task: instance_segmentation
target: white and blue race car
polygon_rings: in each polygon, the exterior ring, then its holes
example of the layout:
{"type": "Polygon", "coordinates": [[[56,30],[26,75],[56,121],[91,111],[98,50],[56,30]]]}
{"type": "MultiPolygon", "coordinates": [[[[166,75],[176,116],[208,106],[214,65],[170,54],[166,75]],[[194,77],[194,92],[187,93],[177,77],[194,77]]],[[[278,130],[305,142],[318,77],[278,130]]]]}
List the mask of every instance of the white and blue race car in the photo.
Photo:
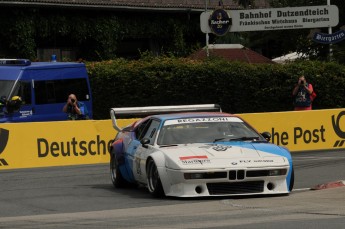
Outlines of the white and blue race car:
{"type": "Polygon", "coordinates": [[[248,195],[271,194],[287,194],[292,191],[294,183],[294,173],[291,155],[287,148],[269,143],[270,134],[266,132],[261,134],[239,117],[231,114],[220,112],[206,112],[201,110],[208,108],[219,108],[212,104],[210,105],[174,106],[154,107],[118,108],[112,108],[110,112],[114,127],[118,132],[111,147],[110,156],[110,168],[112,182],[116,188],[127,187],[131,184],[144,184],[152,195],[157,196],[194,197],[214,196],[248,195]],[[130,125],[122,129],[117,124],[115,115],[132,114],[139,114],[147,114],[148,116],[134,122],[130,125]],[[148,115],[156,112],[163,114],[156,115],[148,115]],[[183,111],[183,113],[166,113],[183,111]]]}

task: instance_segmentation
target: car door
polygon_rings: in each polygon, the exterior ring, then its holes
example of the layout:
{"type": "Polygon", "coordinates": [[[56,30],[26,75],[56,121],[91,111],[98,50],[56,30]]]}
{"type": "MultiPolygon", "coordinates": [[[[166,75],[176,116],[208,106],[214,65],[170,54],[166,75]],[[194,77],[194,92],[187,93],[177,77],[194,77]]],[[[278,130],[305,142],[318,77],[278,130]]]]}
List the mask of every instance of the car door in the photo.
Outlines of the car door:
{"type": "Polygon", "coordinates": [[[140,141],[145,138],[150,140],[147,147],[147,145],[143,146],[142,144],[138,145],[134,160],[133,169],[135,179],[143,183],[146,183],[146,160],[149,155],[155,151],[155,148],[153,147],[155,138],[156,138],[157,132],[160,125],[160,120],[156,119],[150,119],[148,123],[145,127],[138,139],[140,141]]]}
{"type": "Polygon", "coordinates": [[[15,96],[19,96],[21,99],[22,103],[19,109],[19,110],[14,111],[13,113],[7,114],[7,122],[30,122],[35,121],[33,104],[32,97],[32,86],[30,81],[18,81],[9,99],[10,99],[15,96]]]}

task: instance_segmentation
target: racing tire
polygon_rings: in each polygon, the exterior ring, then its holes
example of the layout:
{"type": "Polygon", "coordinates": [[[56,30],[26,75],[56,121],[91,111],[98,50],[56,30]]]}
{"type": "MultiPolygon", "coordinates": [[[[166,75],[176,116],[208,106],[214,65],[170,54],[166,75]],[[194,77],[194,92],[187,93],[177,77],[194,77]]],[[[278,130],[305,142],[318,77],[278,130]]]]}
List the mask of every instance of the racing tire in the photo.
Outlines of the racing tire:
{"type": "Polygon", "coordinates": [[[118,163],[115,156],[113,155],[112,154],[110,161],[110,172],[111,178],[113,185],[117,188],[123,188],[127,186],[127,182],[123,177],[119,169],[118,164],[118,163]]]}
{"type": "Polygon", "coordinates": [[[294,169],[292,166],[291,179],[290,177],[289,191],[291,192],[293,190],[294,184],[294,169]]]}
{"type": "Polygon", "coordinates": [[[157,167],[155,163],[151,158],[148,162],[147,167],[147,183],[148,189],[151,194],[156,197],[161,197],[165,196],[165,195],[160,178],[157,167]]]}

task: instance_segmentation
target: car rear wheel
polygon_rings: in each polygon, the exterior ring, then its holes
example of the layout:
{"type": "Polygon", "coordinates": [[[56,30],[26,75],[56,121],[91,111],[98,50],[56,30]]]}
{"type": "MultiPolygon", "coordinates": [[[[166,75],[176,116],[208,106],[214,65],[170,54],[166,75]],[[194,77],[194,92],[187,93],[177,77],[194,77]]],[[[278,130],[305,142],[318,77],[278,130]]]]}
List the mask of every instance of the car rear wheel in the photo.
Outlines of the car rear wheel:
{"type": "Polygon", "coordinates": [[[113,155],[111,156],[110,165],[110,172],[111,178],[113,185],[117,188],[122,188],[126,186],[127,184],[126,180],[123,177],[119,169],[118,164],[118,163],[115,156],[113,155]]]}
{"type": "Polygon", "coordinates": [[[152,159],[148,161],[147,170],[147,175],[148,189],[149,191],[153,196],[160,197],[164,196],[164,192],[160,178],[155,162],[152,159]]]}

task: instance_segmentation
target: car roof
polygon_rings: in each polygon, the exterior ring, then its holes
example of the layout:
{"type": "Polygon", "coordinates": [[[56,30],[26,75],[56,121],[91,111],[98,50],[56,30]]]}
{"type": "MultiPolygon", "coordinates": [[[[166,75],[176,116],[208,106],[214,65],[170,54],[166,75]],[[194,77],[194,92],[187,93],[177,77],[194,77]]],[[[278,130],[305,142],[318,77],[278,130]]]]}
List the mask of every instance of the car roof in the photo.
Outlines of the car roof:
{"type": "Polygon", "coordinates": [[[30,62],[27,64],[4,64],[5,65],[0,64],[1,69],[2,68],[13,69],[28,69],[43,68],[47,68],[66,67],[79,67],[85,65],[84,63],[74,62],[30,62]]]}
{"type": "Polygon", "coordinates": [[[53,68],[72,67],[81,67],[86,65],[84,63],[72,62],[32,62],[31,65],[21,67],[23,68],[21,69],[25,69],[48,68],[46,69],[53,68]]]}
{"type": "Polygon", "coordinates": [[[142,123],[152,118],[154,119],[158,119],[162,121],[178,119],[193,118],[198,118],[217,117],[236,117],[240,118],[236,115],[230,114],[231,113],[215,112],[182,112],[180,113],[176,113],[160,114],[152,115],[139,119],[135,121],[131,124],[126,127],[125,129],[129,128],[131,129],[135,128],[142,123]]]}
{"type": "Polygon", "coordinates": [[[199,118],[216,117],[214,116],[221,117],[234,117],[236,116],[228,113],[218,112],[187,112],[185,113],[174,113],[168,114],[152,115],[151,117],[159,119],[164,121],[167,120],[175,119],[194,118],[199,118]]]}
{"type": "Polygon", "coordinates": [[[33,70],[40,69],[38,70],[49,69],[57,69],[62,72],[62,69],[73,68],[85,68],[85,64],[83,63],[71,62],[32,62],[28,65],[23,65],[25,66],[19,65],[0,65],[0,79],[3,80],[14,80],[18,79],[23,71],[28,70],[33,70]]]}
{"type": "Polygon", "coordinates": [[[237,116],[232,114],[220,112],[185,112],[181,113],[160,114],[148,116],[144,118],[140,119],[136,121],[127,127],[134,128],[135,128],[142,123],[151,118],[153,118],[158,119],[162,121],[178,119],[193,118],[198,118],[217,117],[239,117],[237,116]]]}

